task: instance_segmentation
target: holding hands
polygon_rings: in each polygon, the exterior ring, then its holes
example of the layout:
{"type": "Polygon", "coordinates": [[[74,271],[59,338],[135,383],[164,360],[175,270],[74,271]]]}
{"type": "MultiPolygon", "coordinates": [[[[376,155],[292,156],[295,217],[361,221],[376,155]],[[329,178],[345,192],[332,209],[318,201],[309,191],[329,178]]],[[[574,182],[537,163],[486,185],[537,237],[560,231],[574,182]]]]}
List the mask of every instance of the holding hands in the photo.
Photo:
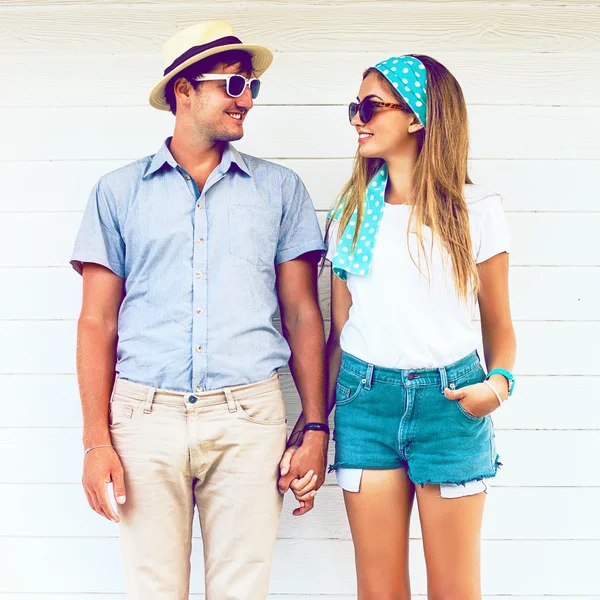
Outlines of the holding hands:
{"type": "Polygon", "coordinates": [[[306,431],[302,436],[302,441],[300,445],[296,444],[289,446],[284,453],[280,462],[280,477],[278,485],[280,493],[284,494],[291,488],[295,497],[299,502],[300,506],[292,512],[294,516],[300,516],[310,511],[314,506],[314,501],[317,491],[324,482],[329,435],[322,431],[306,431]]]}

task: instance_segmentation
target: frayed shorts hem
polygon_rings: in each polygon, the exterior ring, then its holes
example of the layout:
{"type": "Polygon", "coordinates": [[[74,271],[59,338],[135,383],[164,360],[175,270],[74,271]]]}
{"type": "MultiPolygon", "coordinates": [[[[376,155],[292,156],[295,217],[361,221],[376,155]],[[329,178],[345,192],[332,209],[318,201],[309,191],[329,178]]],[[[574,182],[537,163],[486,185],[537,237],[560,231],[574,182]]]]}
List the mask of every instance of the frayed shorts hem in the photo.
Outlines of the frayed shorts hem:
{"type": "Polygon", "coordinates": [[[435,478],[430,478],[421,480],[417,480],[412,477],[410,471],[407,473],[410,480],[416,485],[422,486],[427,485],[464,485],[467,483],[474,481],[481,481],[485,479],[493,479],[497,474],[498,470],[502,465],[497,454],[495,461],[494,467],[491,471],[486,473],[465,479],[455,480],[438,480],[435,478]]]}
{"type": "Polygon", "coordinates": [[[410,468],[407,463],[401,464],[396,463],[389,465],[385,465],[379,464],[375,465],[355,464],[350,464],[340,461],[329,466],[328,471],[330,473],[339,469],[381,470],[390,470],[403,469],[407,470],[407,476],[414,485],[418,485],[422,487],[426,485],[464,485],[473,481],[480,481],[493,478],[497,475],[498,470],[502,465],[497,454],[495,461],[494,467],[491,471],[483,474],[467,478],[468,479],[447,480],[432,478],[416,480],[411,474],[410,468]]]}

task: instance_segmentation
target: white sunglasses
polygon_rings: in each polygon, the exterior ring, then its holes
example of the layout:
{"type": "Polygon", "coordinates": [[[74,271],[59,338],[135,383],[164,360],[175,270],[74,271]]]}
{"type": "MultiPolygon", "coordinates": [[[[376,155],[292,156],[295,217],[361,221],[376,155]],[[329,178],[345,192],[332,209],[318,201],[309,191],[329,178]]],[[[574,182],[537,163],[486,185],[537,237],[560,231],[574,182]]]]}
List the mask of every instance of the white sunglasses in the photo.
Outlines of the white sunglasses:
{"type": "Polygon", "coordinates": [[[204,81],[213,81],[224,80],[227,82],[226,89],[227,94],[231,97],[238,97],[242,95],[246,87],[249,86],[253,100],[257,98],[260,88],[260,83],[259,79],[255,78],[246,79],[244,76],[237,74],[206,74],[201,76],[196,77],[195,81],[199,82],[204,81]]]}

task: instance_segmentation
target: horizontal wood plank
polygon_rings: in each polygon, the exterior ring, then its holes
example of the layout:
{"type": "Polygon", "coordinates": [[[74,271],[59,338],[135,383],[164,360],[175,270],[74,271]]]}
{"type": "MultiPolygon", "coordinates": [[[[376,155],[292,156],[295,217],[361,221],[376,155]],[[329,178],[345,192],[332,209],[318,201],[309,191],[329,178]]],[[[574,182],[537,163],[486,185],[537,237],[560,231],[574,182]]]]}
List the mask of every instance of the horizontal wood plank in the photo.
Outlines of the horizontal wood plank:
{"type": "MultiPolygon", "coordinates": [[[[115,160],[151,154],[157,151],[161,140],[172,134],[173,116],[169,113],[157,111],[149,107],[140,107],[12,109],[0,112],[0,127],[11,143],[0,147],[0,161],[91,159],[115,160]],[[64,135],[64,131],[78,131],[83,135],[64,135]]],[[[580,108],[576,111],[563,107],[472,106],[469,111],[471,138],[471,157],[477,159],[600,159],[600,108],[580,108]]],[[[345,106],[257,106],[250,112],[244,125],[246,136],[236,144],[241,151],[264,158],[348,158],[354,156],[357,141],[356,132],[349,126],[345,106]]]]}
{"type": "MultiPolygon", "coordinates": [[[[497,430],[600,430],[600,378],[596,376],[551,376],[519,376],[514,394],[501,410],[494,412],[494,422],[497,430]]],[[[6,401],[3,407],[2,428],[80,428],[82,424],[79,394],[75,375],[54,375],[25,374],[21,375],[0,375],[0,388],[6,401]]],[[[281,371],[281,383],[286,402],[289,425],[294,424],[301,411],[301,403],[290,373],[281,371]]]]}
{"type": "MultiPolygon", "coordinates": [[[[520,375],[600,375],[600,366],[597,360],[597,341],[600,336],[600,321],[590,322],[538,322],[522,321],[514,324],[519,348],[514,372],[520,375]]],[[[75,367],[76,321],[23,321],[19,322],[0,322],[0,339],[4,340],[0,348],[0,374],[26,374],[30,373],[47,374],[74,373],[75,367]]]]}
{"type": "MultiPolygon", "coordinates": [[[[503,486],[556,487],[600,487],[600,473],[596,467],[598,454],[600,450],[600,437],[596,431],[502,431],[496,431],[496,440],[503,467],[498,473],[494,485],[503,486]]],[[[0,449],[4,456],[10,456],[12,460],[0,462],[0,483],[75,483],[80,481],[82,465],[81,431],[73,429],[6,429],[0,429],[0,449]]],[[[333,464],[333,457],[330,452],[329,463],[333,464]]],[[[333,481],[333,475],[329,475],[329,481],[333,481]]]]}
{"type": "MultiPolygon", "coordinates": [[[[201,19],[225,19],[233,24],[237,35],[246,42],[264,44],[275,52],[300,51],[339,52],[367,48],[371,51],[387,53],[394,47],[399,52],[409,52],[416,47],[423,53],[461,50],[465,51],[510,52],[597,51],[600,47],[596,27],[597,11],[595,6],[581,5],[571,6],[567,12],[563,6],[545,6],[456,3],[409,2],[399,3],[391,11],[389,4],[372,3],[367,11],[361,2],[314,4],[283,3],[276,5],[244,3],[226,7],[220,2],[203,4],[201,19]]],[[[118,49],[120,53],[159,53],[161,46],[174,32],[197,22],[199,18],[197,8],[187,2],[176,7],[162,3],[147,5],[67,6],[5,7],[0,25],[1,52],[6,55],[106,54],[118,49]]]]}
{"type": "MultiPolygon", "coordinates": [[[[15,56],[3,66],[5,76],[0,82],[0,107],[117,106],[147,106],[149,93],[160,78],[163,70],[162,57],[158,54],[123,55],[114,51],[100,55],[46,56],[42,62],[37,56],[15,56]],[[29,84],[33,80],[44,92],[43,96],[31,94],[29,84]]],[[[459,81],[468,105],[600,106],[600,82],[595,74],[600,71],[600,53],[573,54],[503,53],[454,51],[436,53],[435,58],[447,67],[459,81]]],[[[284,52],[276,55],[273,64],[261,78],[262,88],[256,105],[345,105],[356,95],[364,70],[382,60],[384,52],[330,52],[325,56],[319,52],[284,52]]]]}
{"type": "MultiPolygon", "coordinates": [[[[511,236],[511,247],[510,260],[512,266],[600,266],[600,247],[595,237],[600,227],[600,212],[591,214],[513,213],[507,215],[511,236]],[[562,239],[565,231],[578,232],[566,244],[560,245],[555,242],[562,239]]],[[[0,267],[63,267],[68,265],[71,258],[74,243],[81,220],[81,213],[10,213],[4,215],[0,221],[0,267]]],[[[318,214],[321,225],[324,229],[326,211],[318,214]]]]}
{"type": "MultiPolygon", "coordinates": [[[[598,321],[598,307],[600,303],[600,267],[543,267],[513,266],[510,272],[511,307],[513,320],[544,321],[598,321]]],[[[11,292],[0,296],[0,321],[23,320],[70,320],[78,318],[81,305],[82,279],[69,266],[63,267],[0,268],[0,288],[11,292]],[[40,289],[46,290],[43,295],[38,294],[40,289]]],[[[330,270],[326,267],[319,279],[320,303],[323,316],[328,320],[330,311],[330,270]]]]}
{"type": "MultiPolygon", "coordinates": [[[[494,487],[493,482],[488,489],[482,538],[488,540],[600,540],[600,520],[591,518],[600,502],[600,488],[534,488],[494,487]]],[[[0,484],[0,493],[4,499],[3,509],[0,513],[0,530],[3,536],[36,538],[45,537],[68,538],[118,537],[118,526],[94,513],[88,505],[82,487],[78,484],[0,484]]],[[[295,540],[320,539],[351,539],[341,489],[335,485],[326,485],[319,490],[315,509],[302,518],[293,517],[292,512],[298,505],[291,493],[285,495],[278,538],[295,540]]],[[[411,522],[411,539],[420,539],[422,535],[416,505],[411,522]]],[[[201,538],[199,521],[195,516],[193,537],[201,538]]]]}
{"type": "MultiPolygon", "coordinates": [[[[122,592],[124,587],[117,539],[49,539],[1,538],[0,551],[7,559],[0,564],[0,592],[55,593],[78,593],[84,592],[105,593],[122,592]],[[36,577],[31,577],[31,564],[36,565],[36,577]]],[[[485,541],[482,545],[482,571],[483,591],[487,594],[518,594],[523,595],[548,594],[573,596],[599,594],[599,583],[595,576],[597,555],[600,551],[600,542],[590,541],[555,542],[547,541],[485,541]]],[[[312,541],[280,540],[276,546],[270,590],[274,595],[289,592],[289,582],[294,581],[296,593],[314,596],[320,594],[355,594],[355,573],[351,541],[326,540],[312,541]],[[311,577],[298,577],[298,573],[311,573],[311,577]]],[[[416,594],[425,594],[425,571],[420,542],[414,540],[410,546],[412,586],[416,594]]],[[[195,544],[192,559],[191,593],[203,591],[202,554],[200,544],[195,544]]]]}
{"type": "MultiPolygon", "coordinates": [[[[600,161],[588,160],[483,160],[470,161],[470,174],[473,181],[496,191],[502,195],[505,210],[512,212],[599,212],[596,195],[590,192],[596,187],[600,161]]],[[[49,212],[82,211],[94,184],[103,175],[132,161],[130,160],[97,160],[0,162],[0,176],[5,190],[0,212],[49,212]]],[[[352,159],[280,159],[276,162],[297,172],[305,183],[317,210],[329,210],[351,172],[352,159]]]]}

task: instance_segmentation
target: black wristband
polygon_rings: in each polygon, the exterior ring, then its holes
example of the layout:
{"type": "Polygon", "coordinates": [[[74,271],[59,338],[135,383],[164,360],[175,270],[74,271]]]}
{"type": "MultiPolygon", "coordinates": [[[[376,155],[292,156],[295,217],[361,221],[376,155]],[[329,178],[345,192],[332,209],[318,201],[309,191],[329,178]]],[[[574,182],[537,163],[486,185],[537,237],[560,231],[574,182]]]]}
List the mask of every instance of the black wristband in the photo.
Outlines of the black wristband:
{"type": "Polygon", "coordinates": [[[330,429],[327,423],[311,422],[310,423],[306,423],[302,431],[304,432],[311,431],[321,431],[330,436],[330,429]]]}

